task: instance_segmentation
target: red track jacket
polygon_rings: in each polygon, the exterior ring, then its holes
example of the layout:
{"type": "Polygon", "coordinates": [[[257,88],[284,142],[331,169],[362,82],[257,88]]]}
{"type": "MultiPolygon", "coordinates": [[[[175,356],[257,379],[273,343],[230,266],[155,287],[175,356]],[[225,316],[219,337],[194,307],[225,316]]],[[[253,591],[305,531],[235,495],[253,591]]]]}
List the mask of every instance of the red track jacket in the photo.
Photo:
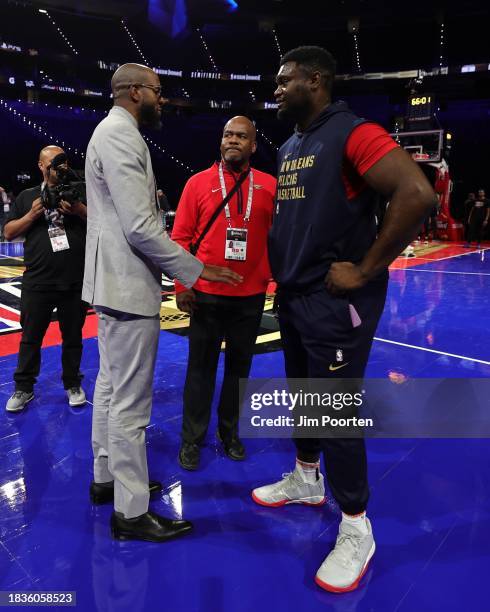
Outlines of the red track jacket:
{"type": "MultiPolygon", "coordinates": [[[[271,275],[267,255],[267,236],[271,225],[276,185],[276,178],[266,173],[253,169],[254,188],[250,220],[246,224],[244,220],[249,188],[249,176],[240,187],[241,193],[242,212],[238,213],[239,193],[235,194],[229,203],[232,227],[239,228],[248,227],[247,261],[225,260],[225,245],[227,222],[224,209],[201,243],[197,256],[203,263],[228,267],[245,277],[243,283],[235,287],[224,283],[213,283],[200,279],[193,285],[196,290],[211,294],[230,296],[248,296],[265,292],[271,275]]],[[[222,196],[218,171],[219,164],[215,163],[210,168],[191,177],[186,184],[178,206],[171,238],[189,251],[190,243],[195,243],[212,215],[222,201],[222,196]]],[[[231,190],[239,176],[224,167],[224,175],[227,193],[231,190]]],[[[186,289],[176,282],[177,293],[186,289]]]]}

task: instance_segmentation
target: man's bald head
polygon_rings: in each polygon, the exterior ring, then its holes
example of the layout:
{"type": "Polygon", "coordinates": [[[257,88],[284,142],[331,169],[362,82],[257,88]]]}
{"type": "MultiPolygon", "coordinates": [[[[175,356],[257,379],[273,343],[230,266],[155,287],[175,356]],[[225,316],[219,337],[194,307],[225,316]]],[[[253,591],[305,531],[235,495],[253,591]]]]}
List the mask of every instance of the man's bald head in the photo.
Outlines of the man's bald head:
{"type": "Polygon", "coordinates": [[[235,116],[227,122],[224,128],[222,137],[220,150],[223,161],[235,172],[242,171],[248,167],[249,160],[251,156],[256,150],[256,130],[255,126],[251,120],[244,116],[235,116]]]}
{"type": "Polygon", "coordinates": [[[59,154],[64,153],[64,150],[60,147],[56,145],[49,145],[40,150],[39,157],[39,162],[46,162],[49,164],[53,158],[59,154]]]}
{"type": "Polygon", "coordinates": [[[256,132],[257,134],[256,128],[254,124],[248,117],[244,116],[236,116],[232,118],[225,124],[224,131],[229,128],[231,124],[241,124],[242,126],[246,126],[247,131],[248,131],[251,138],[255,141],[256,139],[256,132]]]}
{"type": "Polygon", "coordinates": [[[159,86],[159,79],[155,72],[150,68],[140,64],[128,63],[119,67],[114,74],[111,80],[111,89],[115,100],[121,97],[129,97],[129,85],[134,84],[147,84],[157,86],[159,86]]]}
{"type": "Polygon", "coordinates": [[[159,129],[161,125],[161,117],[162,107],[165,102],[161,94],[161,86],[159,76],[150,68],[140,64],[128,63],[119,67],[114,74],[111,81],[111,86],[115,105],[122,107],[134,116],[140,127],[144,126],[159,129]]]}
{"type": "Polygon", "coordinates": [[[51,185],[56,184],[58,179],[56,171],[51,168],[52,160],[58,155],[64,153],[64,150],[60,147],[56,145],[48,145],[41,150],[39,154],[38,167],[42,173],[44,182],[46,182],[51,185]]]}

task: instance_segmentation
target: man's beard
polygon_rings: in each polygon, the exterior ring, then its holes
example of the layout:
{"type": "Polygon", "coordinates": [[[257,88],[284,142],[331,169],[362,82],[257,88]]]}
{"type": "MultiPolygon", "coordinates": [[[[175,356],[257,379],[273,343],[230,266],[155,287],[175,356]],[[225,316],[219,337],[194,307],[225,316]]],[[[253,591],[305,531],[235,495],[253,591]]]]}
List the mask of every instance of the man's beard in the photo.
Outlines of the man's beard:
{"type": "Polygon", "coordinates": [[[277,118],[281,120],[290,121],[297,123],[307,116],[311,111],[311,101],[307,96],[302,96],[300,99],[296,98],[294,103],[289,102],[289,104],[277,110],[277,118]]]}
{"type": "Polygon", "coordinates": [[[295,118],[290,115],[290,111],[286,108],[282,108],[277,111],[277,117],[279,120],[283,120],[287,121],[288,120],[295,120],[293,119],[295,118]]]}
{"type": "Polygon", "coordinates": [[[157,130],[161,129],[162,126],[161,117],[154,105],[142,105],[140,109],[139,116],[139,122],[141,126],[146,127],[157,130]]]}
{"type": "Polygon", "coordinates": [[[226,151],[223,157],[224,162],[225,160],[225,164],[233,168],[238,168],[242,166],[245,161],[245,160],[242,154],[240,154],[237,156],[233,156],[229,157],[226,151]]]}
{"type": "Polygon", "coordinates": [[[303,106],[294,105],[294,106],[291,105],[281,108],[277,111],[277,118],[280,120],[297,122],[303,114],[305,110],[303,106]]]}

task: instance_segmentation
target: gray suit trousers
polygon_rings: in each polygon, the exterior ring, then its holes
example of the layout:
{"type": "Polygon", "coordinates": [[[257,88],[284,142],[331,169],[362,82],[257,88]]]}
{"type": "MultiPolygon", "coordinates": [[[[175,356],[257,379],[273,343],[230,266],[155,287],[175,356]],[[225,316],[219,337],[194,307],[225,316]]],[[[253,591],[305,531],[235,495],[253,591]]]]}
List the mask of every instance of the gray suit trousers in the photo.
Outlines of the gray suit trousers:
{"type": "Polygon", "coordinates": [[[159,316],[143,317],[96,307],[98,318],[98,340],[100,360],[99,371],[95,387],[92,429],[92,445],[94,457],[94,480],[99,483],[114,481],[114,509],[126,518],[132,518],[147,512],[149,499],[145,431],[151,417],[153,378],[160,330],[159,316]]]}

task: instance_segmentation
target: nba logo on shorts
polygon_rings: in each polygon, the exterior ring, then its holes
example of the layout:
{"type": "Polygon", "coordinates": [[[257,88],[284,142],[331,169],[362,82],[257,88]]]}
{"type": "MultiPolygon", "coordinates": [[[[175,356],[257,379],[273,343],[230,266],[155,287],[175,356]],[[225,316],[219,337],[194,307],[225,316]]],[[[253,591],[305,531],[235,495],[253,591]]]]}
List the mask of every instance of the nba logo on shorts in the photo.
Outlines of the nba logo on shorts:
{"type": "Polygon", "coordinates": [[[343,351],[341,349],[337,349],[336,354],[336,361],[338,362],[342,362],[343,360],[343,351]]]}

